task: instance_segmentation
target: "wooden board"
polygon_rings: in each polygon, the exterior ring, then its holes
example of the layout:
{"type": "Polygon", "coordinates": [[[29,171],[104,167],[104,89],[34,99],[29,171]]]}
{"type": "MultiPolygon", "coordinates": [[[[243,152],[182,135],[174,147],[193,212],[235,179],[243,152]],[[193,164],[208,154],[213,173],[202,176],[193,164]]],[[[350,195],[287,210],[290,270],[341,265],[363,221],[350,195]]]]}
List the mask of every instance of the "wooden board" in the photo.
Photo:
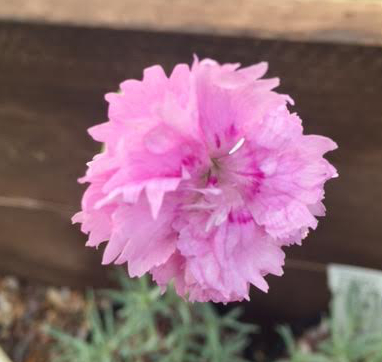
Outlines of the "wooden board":
{"type": "Polygon", "coordinates": [[[266,59],[270,64],[270,76],[279,75],[283,81],[279,91],[291,94],[297,104],[295,108],[303,119],[307,132],[327,135],[337,141],[340,147],[330,158],[339,170],[340,178],[329,183],[327,189],[328,215],[301,247],[289,247],[287,268],[283,278],[270,277],[271,290],[268,296],[254,291],[253,313],[274,318],[291,318],[313,314],[324,307],[327,300],[324,267],[328,262],[347,263],[377,268],[382,266],[382,230],[380,226],[382,211],[382,101],[382,49],[377,47],[300,43],[212,36],[26,24],[2,22],[0,26],[0,126],[0,174],[0,270],[50,282],[79,285],[99,285],[105,283],[105,272],[111,268],[99,266],[100,252],[84,248],[85,237],[69,221],[70,215],[79,208],[80,196],[83,189],[75,181],[85,171],[85,164],[100,147],[85,134],[88,127],[105,120],[107,107],[102,94],[117,89],[119,82],[127,78],[140,78],[144,67],[157,63],[169,70],[178,62],[190,62],[193,53],[218,59],[222,62],[238,61],[246,65],[266,59]]]}
{"type": "Polygon", "coordinates": [[[73,24],[92,26],[105,26],[109,28],[117,28],[194,33],[203,33],[281,39],[382,45],[382,0],[233,0],[111,0],[107,1],[101,0],[12,0],[0,5],[0,18],[27,21],[73,24]]]}

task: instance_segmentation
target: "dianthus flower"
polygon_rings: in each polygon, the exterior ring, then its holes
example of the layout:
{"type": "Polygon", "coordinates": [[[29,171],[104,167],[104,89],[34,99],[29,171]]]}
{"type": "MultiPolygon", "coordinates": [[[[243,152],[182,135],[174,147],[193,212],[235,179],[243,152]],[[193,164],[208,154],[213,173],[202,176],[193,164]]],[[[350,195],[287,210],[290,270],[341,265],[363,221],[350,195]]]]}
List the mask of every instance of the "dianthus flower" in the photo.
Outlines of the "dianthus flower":
{"type": "Polygon", "coordinates": [[[168,78],[160,65],[144,69],[143,81],[127,80],[120,84],[120,92],[107,94],[106,99],[109,103],[108,122],[89,128],[91,137],[105,145],[104,150],[88,163],[87,174],[79,181],[90,183],[83,197],[82,210],[73,217],[73,222],[80,222],[82,231],[90,235],[86,245],[93,247],[107,241],[102,263],[127,264],[129,276],[134,277],[149,273],[163,290],[172,279],[177,293],[193,301],[231,302],[249,299],[250,283],[263,291],[268,291],[268,285],[264,278],[267,274],[282,275],[284,260],[283,246],[300,243],[310,230],[317,227],[317,217],[326,214],[322,202],[324,181],[337,176],[336,169],[322,156],[328,151],[334,150],[337,146],[330,138],[314,135],[304,135],[300,117],[288,110],[288,105],[294,105],[290,97],[273,91],[279,84],[279,79],[259,79],[266,73],[267,63],[261,63],[242,69],[239,64],[219,64],[211,59],[195,60],[191,68],[185,64],[178,64],[168,78]]]}

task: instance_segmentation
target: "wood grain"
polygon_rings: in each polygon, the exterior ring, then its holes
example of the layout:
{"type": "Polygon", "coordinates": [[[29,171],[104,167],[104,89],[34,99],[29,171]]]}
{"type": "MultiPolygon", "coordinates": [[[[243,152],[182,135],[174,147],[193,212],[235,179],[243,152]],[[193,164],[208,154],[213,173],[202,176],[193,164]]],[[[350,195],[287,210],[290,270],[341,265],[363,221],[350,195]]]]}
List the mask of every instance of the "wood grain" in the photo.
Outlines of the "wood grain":
{"type": "Polygon", "coordinates": [[[0,18],[13,20],[71,24],[117,28],[195,33],[218,34],[267,38],[312,41],[322,41],[382,45],[382,0],[365,0],[361,1],[349,0],[222,0],[115,0],[65,0],[13,0],[4,2],[0,8],[0,18]]]}
{"type": "MultiPolygon", "coordinates": [[[[119,82],[127,78],[140,78],[144,67],[157,63],[169,71],[177,62],[190,62],[193,53],[218,59],[222,62],[238,61],[245,65],[266,59],[270,64],[270,76],[279,75],[283,81],[279,91],[291,94],[297,104],[295,108],[304,121],[306,132],[327,135],[337,141],[340,147],[330,158],[339,170],[340,178],[328,183],[326,201],[328,215],[302,246],[287,249],[288,260],[298,260],[321,265],[333,262],[380,268],[382,263],[382,186],[382,76],[382,48],[344,45],[298,43],[242,38],[73,27],[24,24],[3,21],[0,25],[0,75],[0,152],[2,156],[0,163],[0,270],[51,282],[79,285],[97,285],[105,283],[105,272],[111,268],[99,266],[100,251],[86,249],[83,244],[85,239],[76,226],[70,226],[69,215],[79,208],[80,196],[83,189],[75,181],[85,171],[85,164],[99,147],[86,134],[87,127],[105,120],[107,107],[102,94],[117,89],[119,82]]],[[[309,265],[288,261],[284,278],[269,277],[271,287],[268,295],[253,291],[253,313],[274,318],[294,318],[313,314],[325,307],[327,296],[324,271],[309,270],[309,265]]]]}

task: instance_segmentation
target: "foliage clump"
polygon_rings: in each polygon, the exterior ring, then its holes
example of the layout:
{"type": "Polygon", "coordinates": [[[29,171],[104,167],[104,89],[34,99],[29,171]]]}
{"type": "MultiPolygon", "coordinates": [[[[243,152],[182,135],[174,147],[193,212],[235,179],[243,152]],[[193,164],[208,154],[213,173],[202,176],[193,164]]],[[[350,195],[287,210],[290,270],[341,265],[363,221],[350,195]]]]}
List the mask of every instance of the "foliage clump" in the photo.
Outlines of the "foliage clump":
{"type": "Polygon", "coordinates": [[[291,330],[287,327],[280,327],[279,331],[283,338],[286,345],[289,358],[278,361],[281,362],[382,362],[382,331],[381,298],[380,294],[375,291],[370,290],[366,291],[364,287],[357,282],[353,282],[333,296],[330,315],[322,322],[323,330],[326,330],[326,338],[324,338],[315,345],[309,346],[306,344],[297,343],[294,339],[291,330]]]}
{"type": "MultiPolygon", "coordinates": [[[[56,341],[56,356],[53,362],[206,362],[244,362],[243,353],[248,344],[250,335],[256,331],[256,326],[239,322],[240,309],[235,309],[224,315],[219,315],[211,303],[189,303],[178,297],[171,288],[163,295],[158,287],[151,284],[147,278],[129,279],[119,272],[118,277],[121,288],[102,292],[102,303],[98,294],[95,299],[91,294],[87,316],[89,333],[85,336],[75,336],[56,329],[49,329],[49,333],[56,341]]],[[[378,293],[366,292],[363,286],[353,282],[333,296],[330,314],[313,330],[315,337],[313,342],[308,337],[310,333],[305,333],[302,338],[296,339],[289,327],[281,326],[278,330],[286,346],[286,357],[276,362],[382,362],[382,330],[381,297],[378,293]]]]}
{"type": "Polygon", "coordinates": [[[241,355],[247,344],[251,333],[255,332],[256,328],[252,325],[245,324],[238,321],[240,310],[236,308],[223,316],[218,315],[213,306],[207,303],[189,303],[178,297],[171,288],[162,296],[159,287],[152,285],[147,278],[129,279],[122,273],[118,273],[118,279],[121,286],[120,290],[108,290],[103,292],[103,303],[96,303],[94,296],[89,296],[91,302],[88,312],[89,334],[85,337],[74,336],[56,329],[48,329],[48,333],[55,339],[57,344],[55,362],[151,362],[155,361],[166,362],[242,362],[246,361],[241,355]]]}

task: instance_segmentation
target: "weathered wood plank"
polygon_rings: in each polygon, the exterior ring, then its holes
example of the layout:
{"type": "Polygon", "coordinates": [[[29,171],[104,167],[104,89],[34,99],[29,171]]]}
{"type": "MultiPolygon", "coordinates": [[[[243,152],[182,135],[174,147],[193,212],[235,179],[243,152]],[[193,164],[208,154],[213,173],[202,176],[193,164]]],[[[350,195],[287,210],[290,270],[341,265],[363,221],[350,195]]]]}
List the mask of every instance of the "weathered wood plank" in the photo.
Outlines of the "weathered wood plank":
{"type": "Polygon", "coordinates": [[[378,0],[365,0],[361,1],[349,0],[238,0],[192,0],[111,0],[107,1],[99,0],[36,0],[32,1],[22,0],[13,0],[3,3],[0,9],[0,18],[27,21],[47,22],[146,30],[152,30],[249,36],[265,38],[313,41],[326,41],[382,45],[382,2],[378,0]]]}
{"type": "MultiPolygon", "coordinates": [[[[70,226],[69,214],[78,208],[82,188],[76,184],[76,178],[84,173],[85,165],[99,146],[91,141],[85,132],[88,127],[105,119],[107,110],[102,94],[115,89],[121,80],[132,77],[141,77],[142,68],[155,63],[161,64],[169,71],[177,62],[190,62],[193,53],[226,61],[239,61],[246,65],[263,60],[270,61],[270,76],[279,75],[282,80],[281,92],[290,93],[297,103],[296,109],[304,120],[307,133],[325,134],[336,140],[341,148],[329,157],[339,169],[340,178],[329,183],[327,193],[328,216],[302,246],[288,249],[288,258],[323,264],[330,262],[347,263],[380,268],[382,259],[382,230],[379,226],[382,212],[382,101],[382,48],[341,45],[293,43],[289,42],[179,34],[8,23],[2,22],[0,26],[0,75],[0,153],[0,211],[0,270],[13,272],[51,282],[75,284],[103,284],[106,268],[99,266],[99,253],[83,248],[84,238],[75,227],[70,226]]],[[[323,307],[327,298],[324,272],[306,271],[302,266],[290,263],[284,278],[270,278],[271,290],[268,296],[255,292],[256,313],[276,317],[293,317],[311,314],[323,307]],[[288,305],[280,306],[280,300],[288,300],[288,305]]]]}

